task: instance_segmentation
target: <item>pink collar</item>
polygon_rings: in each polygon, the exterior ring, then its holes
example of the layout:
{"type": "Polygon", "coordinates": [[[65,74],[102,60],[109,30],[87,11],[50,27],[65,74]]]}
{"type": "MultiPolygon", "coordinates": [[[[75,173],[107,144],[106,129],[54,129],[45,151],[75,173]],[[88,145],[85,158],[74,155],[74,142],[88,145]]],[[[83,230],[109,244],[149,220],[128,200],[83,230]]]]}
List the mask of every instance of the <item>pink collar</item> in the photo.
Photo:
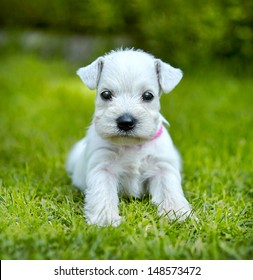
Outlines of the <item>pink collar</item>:
{"type": "Polygon", "coordinates": [[[161,135],[163,132],[163,127],[162,124],[155,134],[150,140],[151,141],[155,140],[156,139],[161,136],[161,135]]]}

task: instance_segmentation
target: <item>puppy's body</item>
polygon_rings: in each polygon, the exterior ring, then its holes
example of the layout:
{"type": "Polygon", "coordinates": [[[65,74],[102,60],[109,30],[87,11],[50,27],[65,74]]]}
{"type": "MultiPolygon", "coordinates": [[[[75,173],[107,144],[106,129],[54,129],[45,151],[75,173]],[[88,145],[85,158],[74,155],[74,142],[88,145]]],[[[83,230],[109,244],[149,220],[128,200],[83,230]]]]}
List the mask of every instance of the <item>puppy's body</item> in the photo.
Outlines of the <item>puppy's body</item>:
{"type": "Polygon", "coordinates": [[[97,89],[96,108],[92,124],[89,129],[86,137],[75,145],[70,154],[67,164],[67,170],[71,177],[74,184],[85,192],[85,205],[86,219],[90,224],[105,225],[119,225],[121,218],[118,210],[119,194],[130,195],[138,198],[147,192],[151,194],[153,203],[157,205],[159,214],[167,214],[169,218],[183,219],[190,214],[191,208],[184,196],[181,186],[180,163],[180,158],[167,131],[163,125],[164,119],[159,112],[160,107],[159,98],[162,90],[168,92],[173,89],[182,77],[181,71],[170,66],[141,51],[121,50],[99,58],[89,66],[79,69],[78,74],[87,86],[91,89],[97,89]]]}

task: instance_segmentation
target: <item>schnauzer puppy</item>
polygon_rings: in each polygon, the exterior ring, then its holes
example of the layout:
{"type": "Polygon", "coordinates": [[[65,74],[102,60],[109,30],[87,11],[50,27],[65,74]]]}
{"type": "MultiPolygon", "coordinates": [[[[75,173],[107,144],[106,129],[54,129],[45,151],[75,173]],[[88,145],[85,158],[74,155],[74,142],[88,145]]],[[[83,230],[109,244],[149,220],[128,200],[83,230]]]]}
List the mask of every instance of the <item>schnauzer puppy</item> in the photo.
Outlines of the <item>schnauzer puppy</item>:
{"type": "Polygon", "coordinates": [[[138,198],[147,193],[151,195],[152,201],[158,208],[158,214],[166,216],[170,219],[183,220],[191,214],[191,207],[184,195],[181,185],[180,165],[181,167],[180,157],[167,131],[164,126],[167,122],[159,112],[160,106],[159,99],[162,92],[168,93],[179,83],[182,77],[182,71],[140,50],[126,49],[109,52],[110,53],[98,58],[88,66],[79,69],[77,73],[86,86],[92,90],[97,89],[96,102],[96,107],[92,123],[87,132],[87,136],[76,144],[70,153],[66,167],[74,185],[81,189],[85,194],[85,215],[88,223],[103,226],[109,225],[118,226],[122,218],[119,214],[118,206],[119,202],[119,195],[123,194],[138,198]]]}

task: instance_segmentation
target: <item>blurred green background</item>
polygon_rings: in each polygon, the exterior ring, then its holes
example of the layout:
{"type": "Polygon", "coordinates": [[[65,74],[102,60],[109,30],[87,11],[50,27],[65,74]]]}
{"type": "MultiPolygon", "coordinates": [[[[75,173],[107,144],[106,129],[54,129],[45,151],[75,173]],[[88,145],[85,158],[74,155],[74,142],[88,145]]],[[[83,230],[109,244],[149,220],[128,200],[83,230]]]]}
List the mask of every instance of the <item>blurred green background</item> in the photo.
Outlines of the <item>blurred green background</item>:
{"type": "Polygon", "coordinates": [[[229,65],[230,69],[238,72],[248,70],[252,66],[253,58],[253,1],[249,0],[162,0],[158,1],[148,0],[132,0],[128,1],[110,0],[22,0],[1,0],[0,19],[1,32],[0,37],[0,48],[10,49],[14,46],[23,50],[36,51],[45,56],[61,55],[73,61],[88,60],[113,48],[124,46],[132,46],[143,49],[183,69],[194,69],[196,65],[207,66],[213,63],[224,65],[229,65]]]}

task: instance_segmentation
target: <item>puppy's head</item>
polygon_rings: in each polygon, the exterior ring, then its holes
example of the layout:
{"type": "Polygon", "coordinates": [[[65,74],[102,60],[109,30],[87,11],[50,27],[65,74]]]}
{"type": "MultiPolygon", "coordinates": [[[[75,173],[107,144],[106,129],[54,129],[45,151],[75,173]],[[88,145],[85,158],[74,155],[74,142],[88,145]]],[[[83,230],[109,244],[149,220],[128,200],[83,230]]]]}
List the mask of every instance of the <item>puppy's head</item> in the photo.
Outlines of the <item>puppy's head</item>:
{"type": "Polygon", "coordinates": [[[152,138],[155,134],[161,125],[162,118],[159,112],[160,107],[159,98],[162,92],[168,93],[180,82],[182,75],[181,71],[142,51],[128,50],[121,50],[117,51],[113,51],[106,55],[97,59],[89,65],[78,70],[77,73],[85,84],[91,89],[97,89],[96,106],[93,122],[99,135],[103,138],[115,144],[130,145],[142,143],[152,138]]]}

